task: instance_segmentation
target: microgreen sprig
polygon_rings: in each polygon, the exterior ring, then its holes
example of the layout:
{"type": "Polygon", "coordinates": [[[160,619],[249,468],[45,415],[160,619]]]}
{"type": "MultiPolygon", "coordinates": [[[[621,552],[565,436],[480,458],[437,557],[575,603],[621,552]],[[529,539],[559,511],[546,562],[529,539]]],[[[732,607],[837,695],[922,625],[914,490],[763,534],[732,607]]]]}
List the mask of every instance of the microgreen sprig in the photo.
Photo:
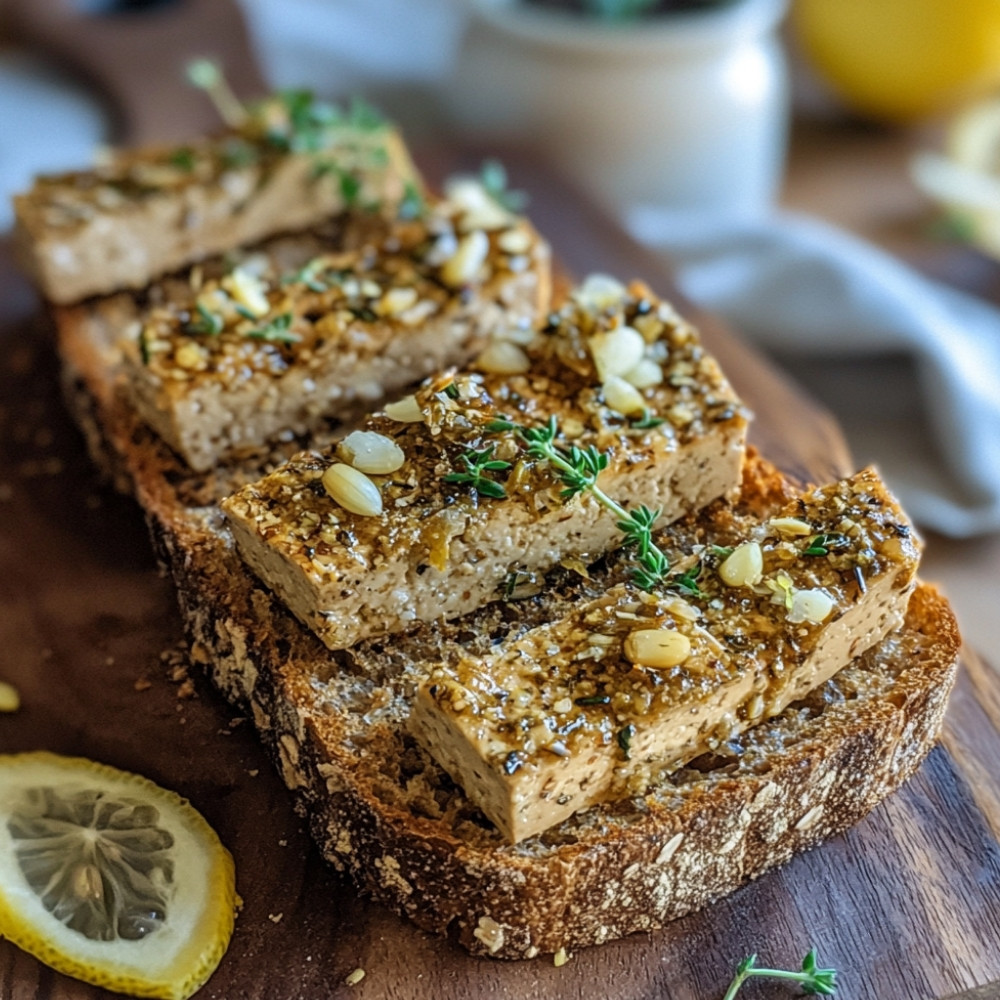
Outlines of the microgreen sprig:
{"type": "Polygon", "coordinates": [[[493,159],[487,159],[482,165],[480,173],[480,183],[488,195],[503,209],[513,214],[519,214],[523,212],[527,204],[528,198],[524,191],[508,189],[508,176],[505,168],[499,160],[493,159]]]}
{"type": "Polygon", "coordinates": [[[301,340],[298,334],[292,332],[290,328],[293,318],[292,313],[283,313],[261,326],[247,332],[246,336],[252,338],[270,342],[295,343],[301,340]]]}
{"type": "Polygon", "coordinates": [[[733,1000],[743,983],[752,976],[758,976],[789,980],[799,983],[804,993],[811,995],[833,996],[836,992],[836,970],[831,968],[825,969],[817,968],[817,952],[813,947],[803,959],[801,971],[778,970],[758,967],[756,954],[750,955],[738,965],[736,975],[730,984],[723,1000],[733,1000]]]}
{"type": "Polygon", "coordinates": [[[505,471],[511,467],[511,463],[493,458],[494,447],[491,445],[479,450],[469,449],[460,455],[459,460],[465,467],[465,471],[449,473],[443,477],[445,482],[452,483],[468,484],[480,494],[495,499],[504,499],[507,495],[503,485],[485,474],[489,472],[505,471]]]}
{"type": "Polygon", "coordinates": [[[808,545],[803,551],[803,555],[814,556],[824,556],[828,554],[831,549],[842,548],[847,542],[845,535],[834,533],[824,533],[815,535],[810,539],[808,545]]]}
{"type": "Polygon", "coordinates": [[[625,546],[634,548],[638,564],[633,573],[634,582],[642,589],[651,590],[665,579],[669,570],[669,561],[652,539],[652,529],[661,512],[642,505],[628,511],[601,489],[597,481],[601,471],[608,466],[608,456],[592,446],[582,449],[575,446],[564,448],[556,444],[559,424],[553,415],[543,427],[523,427],[503,418],[486,423],[486,430],[492,432],[512,431],[526,447],[527,456],[547,462],[554,469],[564,486],[561,494],[565,500],[587,491],[600,504],[617,518],[616,524],[625,537],[625,546]]]}

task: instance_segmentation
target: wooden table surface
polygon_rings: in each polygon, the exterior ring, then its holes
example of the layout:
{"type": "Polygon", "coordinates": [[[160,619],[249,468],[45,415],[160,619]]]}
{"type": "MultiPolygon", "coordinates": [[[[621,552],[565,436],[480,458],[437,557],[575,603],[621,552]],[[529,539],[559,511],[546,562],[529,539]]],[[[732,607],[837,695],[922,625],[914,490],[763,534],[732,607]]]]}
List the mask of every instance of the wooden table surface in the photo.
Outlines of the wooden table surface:
{"type": "MultiPolygon", "coordinates": [[[[708,1000],[721,995],[735,963],[752,949],[773,963],[795,964],[812,942],[821,946],[821,959],[841,969],[844,996],[872,1000],[938,1000],[1000,979],[1000,684],[980,658],[970,653],[951,705],[945,738],[915,778],[859,826],[718,903],[658,932],[583,951],[561,970],[546,961],[503,963],[471,958],[364,900],[320,862],[248,725],[233,727],[231,710],[202,683],[194,700],[180,700],[159,654],[181,638],[169,586],[157,576],[136,507],[98,486],[57,398],[55,366],[31,297],[0,254],[0,572],[0,675],[17,683],[24,697],[23,711],[0,720],[0,751],[45,748],[83,754],[142,771],[191,797],[233,850],[245,904],[230,951],[202,995],[213,1000],[455,997],[708,1000]],[[369,973],[353,990],[342,980],[356,966],[369,973]]],[[[712,341],[759,413],[758,438],[781,464],[827,477],[848,462],[830,418],[782,382],[744,345],[719,331],[712,341]],[[798,441],[778,435],[771,407],[801,416],[798,441]]],[[[547,212],[538,222],[577,273],[596,267],[646,276],[661,289],[670,284],[659,263],[624,240],[564,191],[559,202],[549,180],[547,212]]],[[[1,1000],[103,1000],[111,996],[59,977],[0,941],[1,1000]]],[[[746,998],[792,997],[794,990],[756,984],[744,990],[746,998]]],[[[949,567],[946,547],[940,548],[938,567],[949,567]]]]}

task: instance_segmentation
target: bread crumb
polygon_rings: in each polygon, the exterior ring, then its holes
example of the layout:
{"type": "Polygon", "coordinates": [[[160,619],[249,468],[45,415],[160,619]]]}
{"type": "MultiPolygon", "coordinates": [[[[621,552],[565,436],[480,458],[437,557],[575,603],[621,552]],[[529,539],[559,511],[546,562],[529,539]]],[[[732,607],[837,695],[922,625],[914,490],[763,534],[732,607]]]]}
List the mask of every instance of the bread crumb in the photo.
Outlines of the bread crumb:
{"type": "Polygon", "coordinates": [[[180,686],[177,691],[177,698],[184,700],[192,698],[195,696],[195,690],[193,681],[188,677],[180,686]]]}
{"type": "Polygon", "coordinates": [[[285,839],[280,839],[277,844],[281,847],[287,847],[288,843],[289,842],[285,839]]]}
{"type": "Polygon", "coordinates": [[[279,913],[275,914],[269,914],[268,918],[271,922],[276,924],[280,922],[283,917],[283,913],[279,913]]]}
{"type": "Polygon", "coordinates": [[[253,778],[257,777],[259,773],[259,769],[252,769],[247,772],[249,776],[253,778]]]}
{"type": "Polygon", "coordinates": [[[114,657],[110,656],[105,658],[104,664],[107,666],[113,666],[115,662],[114,657]]]}
{"type": "Polygon", "coordinates": [[[134,684],[134,690],[138,692],[146,691],[152,687],[152,682],[145,678],[138,678],[134,684]]]}
{"type": "Polygon", "coordinates": [[[11,684],[6,682],[0,681],[0,712],[7,713],[12,713],[17,711],[20,707],[20,696],[18,690],[11,684]]]}
{"type": "Polygon", "coordinates": [[[353,986],[360,982],[365,977],[366,973],[364,969],[359,967],[352,971],[345,979],[345,984],[349,986],[353,986]]]}
{"type": "Polygon", "coordinates": [[[566,964],[570,960],[571,956],[563,946],[553,955],[553,963],[556,968],[560,967],[566,964]]]}

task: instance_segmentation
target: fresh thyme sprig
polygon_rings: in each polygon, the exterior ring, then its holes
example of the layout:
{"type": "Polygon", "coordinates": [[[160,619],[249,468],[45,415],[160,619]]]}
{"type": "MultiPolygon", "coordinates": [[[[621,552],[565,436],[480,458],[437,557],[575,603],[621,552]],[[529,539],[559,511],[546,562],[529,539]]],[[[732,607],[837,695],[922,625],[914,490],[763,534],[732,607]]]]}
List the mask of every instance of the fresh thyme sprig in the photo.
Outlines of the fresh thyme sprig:
{"type": "Polygon", "coordinates": [[[756,954],[750,955],[738,965],[736,975],[730,984],[723,1000],[733,1000],[743,983],[752,976],[759,976],[796,981],[800,984],[803,992],[810,995],[834,996],[836,992],[836,970],[831,968],[823,969],[817,968],[817,952],[813,947],[803,959],[801,971],[778,970],[758,967],[756,954]]]}
{"type": "Polygon", "coordinates": [[[511,467],[511,463],[493,458],[494,447],[491,445],[480,450],[470,449],[459,456],[459,461],[465,465],[465,471],[449,473],[443,477],[445,482],[468,484],[480,494],[495,499],[504,499],[507,495],[503,485],[486,475],[486,472],[505,471],[511,467]]]}
{"type": "Polygon", "coordinates": [[[661,512],[641,505],[629,512],[598,485],[598,477],[608,464],[608,456],[592,446],[582,449],[575,446],[565,448],[557,445],[558,423],[553,415],[545,426],[539,427],[524,427],[506,419],[497,419],[486,424],[485,429],[491,432],[512,431],[525,446],[527,455],[547,462],[555,471],[564,487],[560,494],[567,500],[585,491],[617,518],[616,524],[625,536],[625,545],[635,550],[637,565],[633,573],[634,582],[642,589],[651,590],[665,579],[669,570],[669,561],[652,539],[652,528],[661,512]]]}

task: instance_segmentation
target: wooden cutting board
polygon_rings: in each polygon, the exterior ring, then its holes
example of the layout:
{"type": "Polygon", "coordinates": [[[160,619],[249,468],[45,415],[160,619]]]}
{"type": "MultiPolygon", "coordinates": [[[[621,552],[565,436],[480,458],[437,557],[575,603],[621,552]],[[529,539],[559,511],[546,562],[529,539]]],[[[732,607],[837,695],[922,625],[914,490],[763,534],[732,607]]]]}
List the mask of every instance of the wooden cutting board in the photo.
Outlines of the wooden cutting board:
{"type": "MultiPolygon", "coordinates": [[[[842,996],[863,1000],[936,1000],[1000,980],[1000,684],[995,673],[968,653],[951,705],[944,740],[912,781],[857,827],[711,907],[656,932],[582,951],[557,970],[548,958],[516,964],[473,958],[356,895],[352,887],[323,864],[251,730],[198,676],[193,699],[184,697],[174,655],[182,635],[170,586],[157,573],[138,508],[99,485],[60,401],[48,330],[6,256],[0,255],[0,675],[19,687],[24,705],[16,715],[0,716],[0,753],[38,749],[83,755],[143,773],[191,798],[235,855],[239,889],[245,902],[229,952],[199,997],[256,1000],[326,1000],[330,998],[539,998],[711,1000],[721,997],[739,959],[756,950],[764,963],[794,968],[811,945],[819,946],[821,963],[840,969],[842,996]],[[357,967],[366,970],[365,980],[350,988],[343,981],[357,967]]],[[[850,459],[834,422],[745,345],[706,318],[705,337],[757,414],[753,440],[784,469],[822,481],[850,468],[850,459]]],[[[659,291],[670,293],[669,277],[658,260],[645,254],[555,179],[522,160],[513,174],[534,196],[533,215],[572,272],[600,269],[645,278],[659,291]]],[[[0,941],[0,1000],[95,1000],[109,995],[60,976],[0,941]]],[[[792,997],[797,990],[768,982],[748,984],[740,997],[792,997]]],[[[1000,995],[996,986],[975,994],[983,999],[1000,995]]]]}

